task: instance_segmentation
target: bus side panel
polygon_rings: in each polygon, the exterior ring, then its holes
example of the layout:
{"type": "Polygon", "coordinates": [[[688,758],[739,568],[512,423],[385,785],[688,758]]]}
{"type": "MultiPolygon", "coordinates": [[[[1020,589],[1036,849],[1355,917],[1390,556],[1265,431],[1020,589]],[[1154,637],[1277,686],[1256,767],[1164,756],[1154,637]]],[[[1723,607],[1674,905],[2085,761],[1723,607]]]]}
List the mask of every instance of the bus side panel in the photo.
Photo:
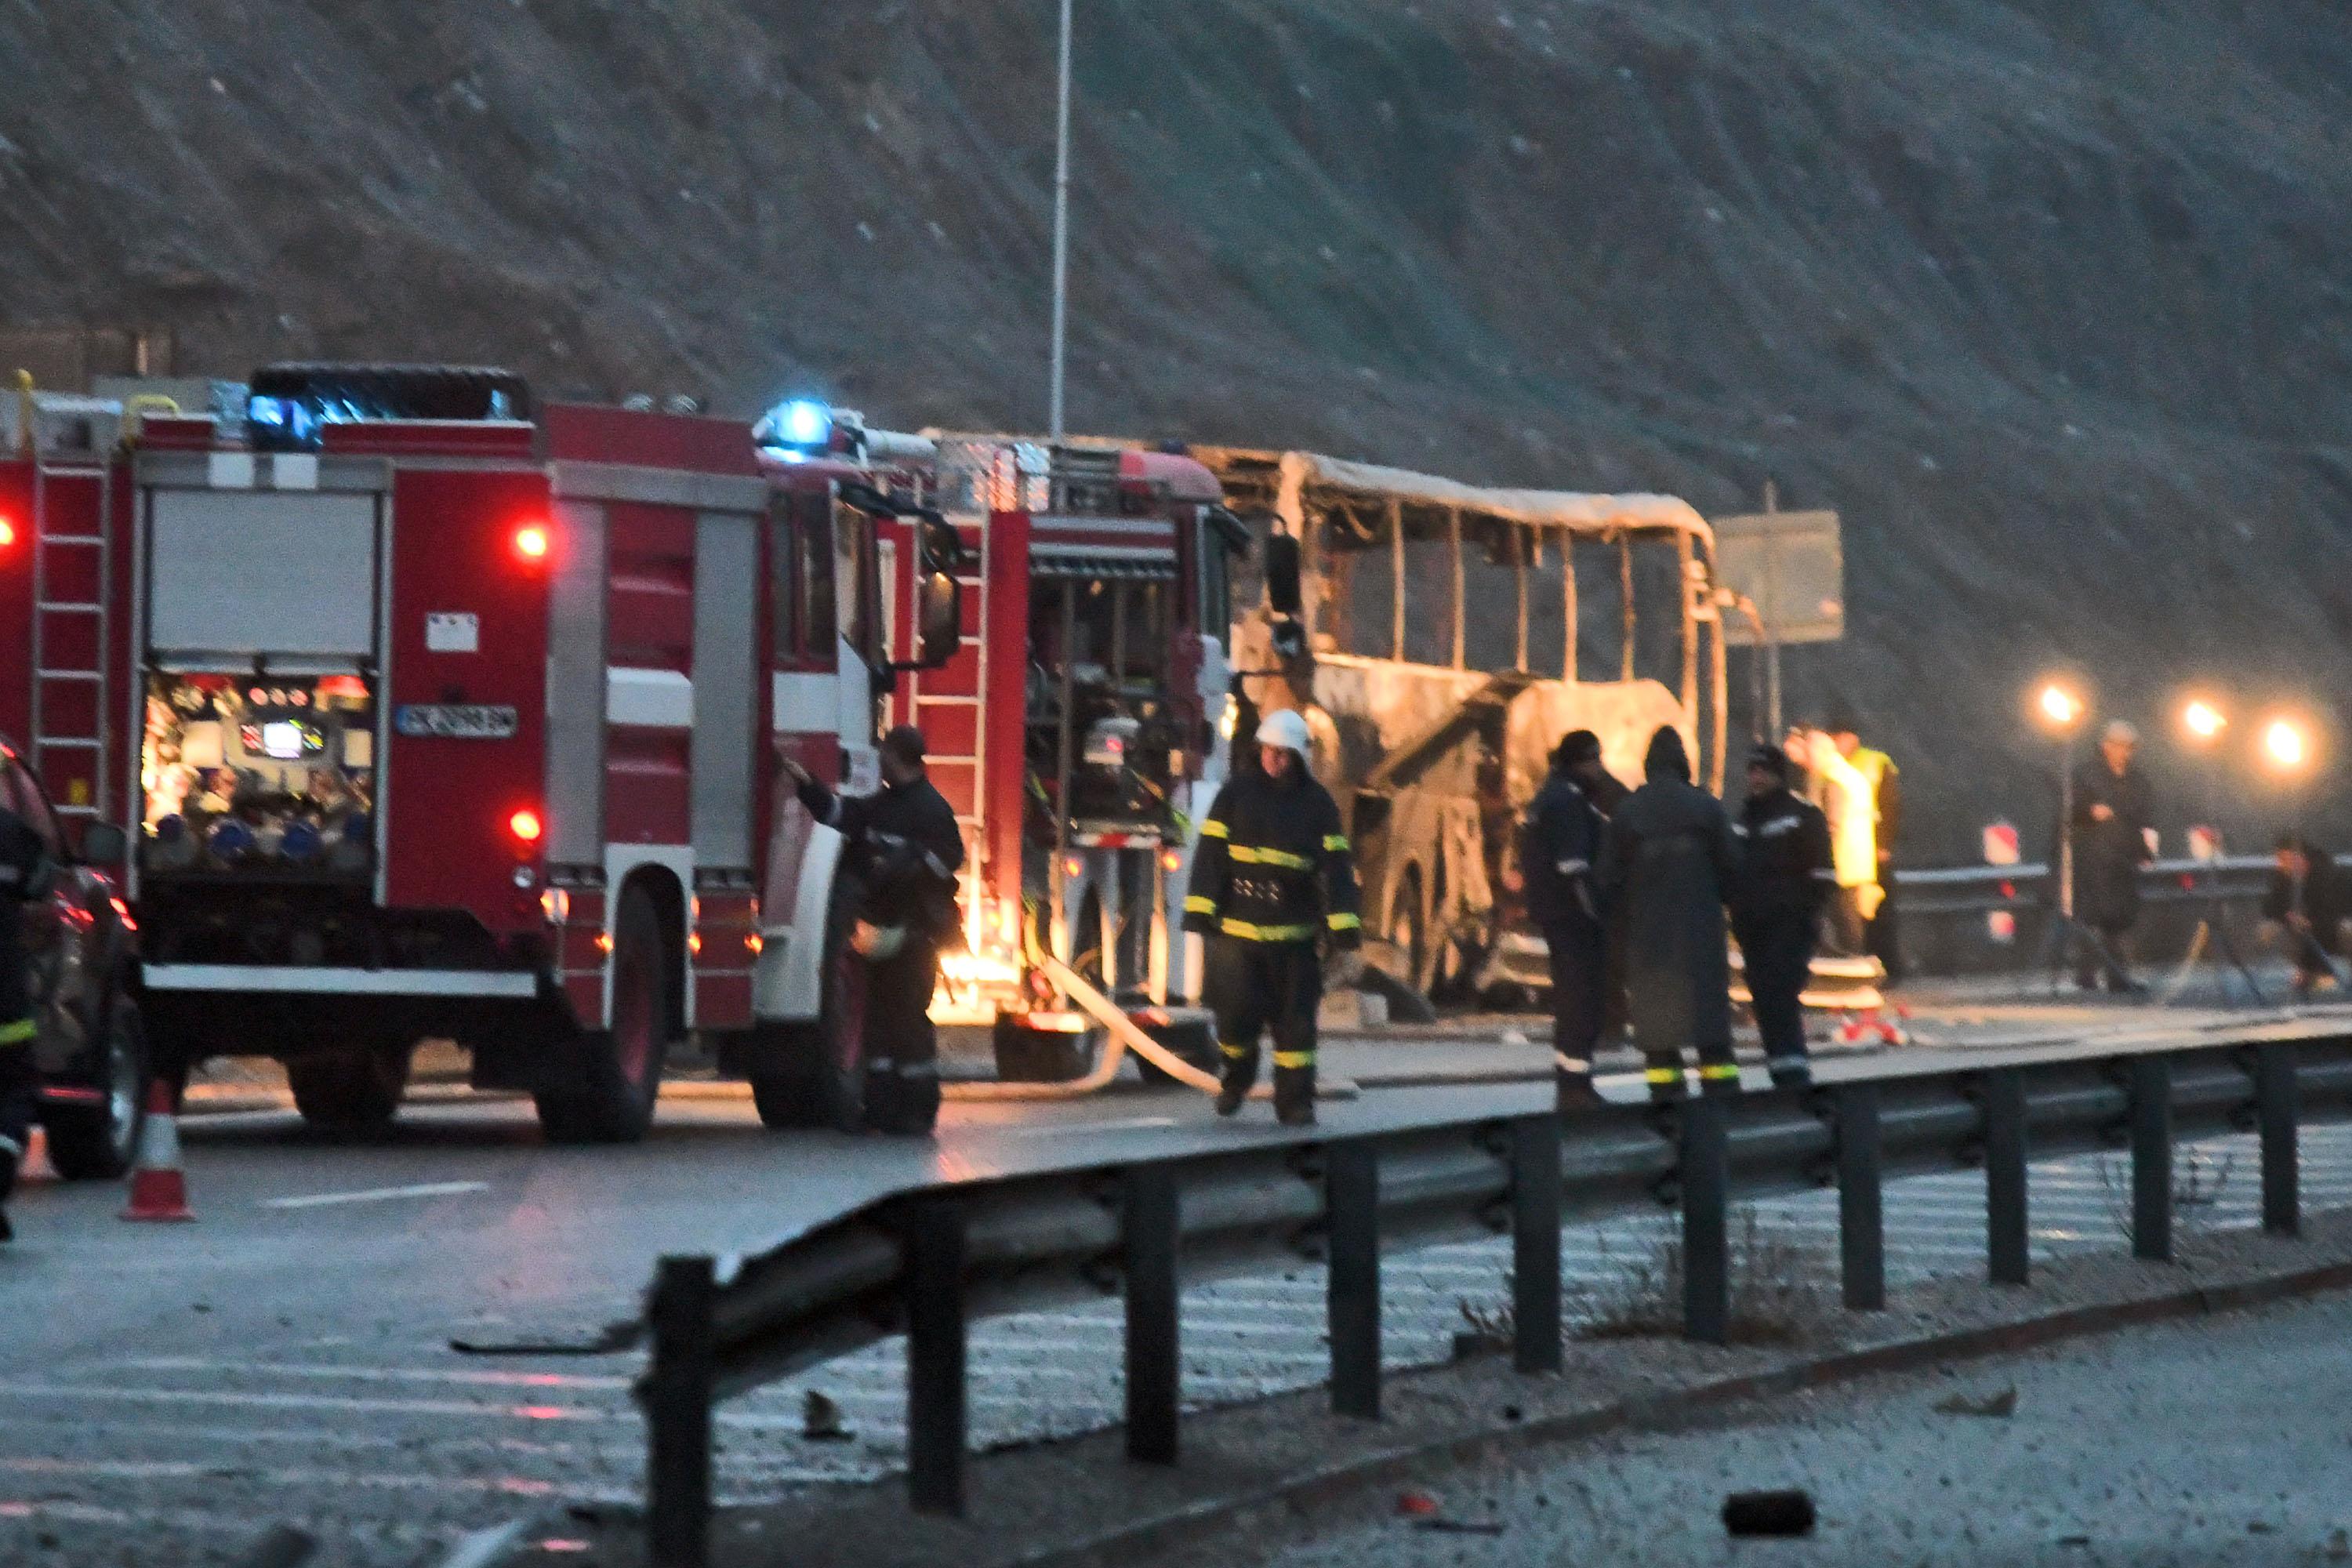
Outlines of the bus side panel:
{"type": "Polygon", "coordinates": [[[403,472],[395,477],[391,523],[392,589],[387,775],[383,802],[387,902],[398,908],[467,909],[496,934],[537,931],[542,921],[536,889],[517,889],[515,868],[537,859],[538,846],[520,843],[509,826],[517,811],[542,813],[550,560],[517,548],[519,530],[552,528],[548,481],[538,471],[403,472]],[[400,733],[399,709],[413,704],[511,707],[517,731],[509,738],[478,739],[400,733]]]}

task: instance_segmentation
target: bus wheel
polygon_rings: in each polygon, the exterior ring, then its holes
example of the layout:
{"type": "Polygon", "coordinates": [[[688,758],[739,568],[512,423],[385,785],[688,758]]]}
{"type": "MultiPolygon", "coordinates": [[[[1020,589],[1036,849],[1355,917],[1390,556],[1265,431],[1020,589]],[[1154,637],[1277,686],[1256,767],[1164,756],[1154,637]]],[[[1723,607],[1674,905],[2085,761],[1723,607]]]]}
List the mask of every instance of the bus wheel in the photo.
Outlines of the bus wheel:
{"type": "Polygon", "coordinates": [[[540,1090],[535,1097],[541,1129],[551,1142],[637,1142],[650,1129],[667,1050],[678,1032],[678,1009],[671,984],[672,962],[654,899],[641,884],[631,884],[624,892],[614,922],[610,1026],[582,1038],[582,1082],[540,1090]]]}
{"type": "Polygon", "coordinates": [[[819,967],[819,1012],[813,1020],[763,1022],[757,1028],[752,1050],[757,1068],[750,1076],[754,1103],[763,1126],[774,1130],[837,1126],[851,1131],[863,1126],[864,968],[848,943],[860,892],[852,878],[837,877],[832,890],[819,967]]]}
{"type": "Polygon", "coordinates": [[[381,1132],[395,1117],[406,1088],[411,1055],[409,1045],[378,1042],[358,1047],[331,1048],[305,1054],[286,1062],[287,1077],[297,1108],[306,1122],[316,1130],[341,1135],[366,1135],[381,1132]]]}

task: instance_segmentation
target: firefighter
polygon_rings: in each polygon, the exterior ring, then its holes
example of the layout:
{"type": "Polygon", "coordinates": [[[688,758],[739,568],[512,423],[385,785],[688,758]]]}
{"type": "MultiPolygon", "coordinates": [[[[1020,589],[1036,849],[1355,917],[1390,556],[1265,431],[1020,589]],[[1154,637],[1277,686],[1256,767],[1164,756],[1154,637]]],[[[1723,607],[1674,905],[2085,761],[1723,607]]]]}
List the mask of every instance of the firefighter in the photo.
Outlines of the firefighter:
{"type": "Polygon", "coordinates": [[[1612,816],[1597,878],[1605,907],[1623,911],[1630,1017],[1636,1047],[1645,1058],[1645,1078],[1654,1099],[1677,1099],[1684,1091],[1682,1047],[1696,1047],[1704,1093],[1736,1094],[1740,1087],[1730,1028],[1725,902],[1737,865],[1732,833],[1720,802],[1691,782],[1689,757],[1680,733],[1667,725],[1654,731],[1644,756],[1645,781],[1612,816]]]}
{"type": "Polygon", "coordinates": [[[1268,713],[1255,730],[1260,766],[1240,769],[1221,790],[1203,822],[1182,923],[1207,941],[1202,994],[1214,1013],[1223,1065],[1216,1113],[1229,1117],[1238,1112],[1257,1076],[1260,1034],[1270,1027],[1274,1040],[1275,1109],[1282,1124],[1300,1127],[1314,1122],[1317,1015],[1324,983],[1318,942],[1328,939],[1341,954],[1335,977],[1344,983],[1358,969],[1361,923],[1349,846],[1332,796],[1308,772],[1308,726],[1295,709],[1268,713]]]}
{"type": "Polygon", "coordinates": [[[1900,770],[1887,752],[1862,743],[1852,712],[1842,706],[1833,710],[1827,730],[1836,751],[1859,773],[1871,790],[1878,905],[1864,925],[1863,945],[1867,954],[1879,960],[1886,984],[1900,984],[1906,973],[1900,945],[1894,860],[1902,821],[1903,800],[1900,770]]]}
{"type": "Polygon", "coordinates": [[[14,1237],[4,1208],[27,1150],[37,1112],[37,1087],[33,1049],[37,1031],[30,988],[29,956],[23,935],[24,905],[47,896],[54,868],[44,839],[20,815],[0,805],[0,1243],[14,1237]]]}
{"type": "Polygon", "coordinates": [[[1740,820],[1732,826],[1742,854],[1732,919],[1769,1072],[1776,1086],[1802,1087],[1811,1081],[1801,999],[1818,935],[1821,911],[1835,889],[1836,877],[1827,819],[1820,808],[1790,789],[1790,762],[1780,747],[1759,743],[1750,754],[1747,770],[1748,792],[1740,820]]]}
{"type": "Polygon", "coordinates": [[[2338,980],[2335,960],[2345,952],[2344,926],[2352,908],[2352,893],[2330,855],[2300,833],[2282,835],[2274,846],[2274,868],[2266,885],[2262,910],[2266,929],[2275,922],[2294,965],[2294,991],[2298,999],[2306,999],[2321,979],[2338,980]]]}
{"type": "Polygon", "coordinates": [[[1547,942],[1553,1008],[1557,1098],[1562,1110],[1600,1103],[1592,1080],[1593,1054],[1604,1024],[1608,934],[1594,884],[1594,871],[1608,821],[1592,796],[1603,776],[1600,739],[1587,729],[1565,735],[1552,753],[1549,774],[1527,812],[1519,857],[1529,917],[1547,942]]]}
{"type": "Polygon", "coordinates": [[[934,1127],[940,1104],[936,1032],[928,1012],[937,984],[940,948],[958,930],[955,876],[964,857],[953,809],[926,776],[924,735],[913,726],[897,726],[883,737],[878,747],[883,789],[869,797],[842,796],[819,783],[789,755],[779,765],[815,819],[840,831],[847,841],[843,868],[864,889],[850,945],[866,963],[863,1116],[848,1106],[838,1109],[845,1128],[927,1136],[934,1127]]]}

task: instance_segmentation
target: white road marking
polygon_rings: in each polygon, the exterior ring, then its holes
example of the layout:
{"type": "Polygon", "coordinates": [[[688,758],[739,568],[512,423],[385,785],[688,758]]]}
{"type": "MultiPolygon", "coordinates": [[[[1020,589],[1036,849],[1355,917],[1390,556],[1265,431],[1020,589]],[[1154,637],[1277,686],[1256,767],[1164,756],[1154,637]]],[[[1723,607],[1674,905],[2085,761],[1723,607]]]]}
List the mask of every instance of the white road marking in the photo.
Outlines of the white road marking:
{"type": "Polygon", "coordinates": [[[487,1181],[457,1181],[262,1200],[260,1207],[281,1209],[302,1209],[332,1205],[455,1195],[489,1190],[487,1181]]]}
{"type": "Polygon", "coordinates": [[[320,1410],[547,1421],[597,1421],[634,1419],[632,1412],[587,1406],[490,1405],[455,1400],[382,1399],[289,1394],[133,1388],[94,1385],[18,1384],[0,1383],[0,1400],[76,1399],[121,1402],[320,1410]]]}
{"type": "Polygon", "coordinates": [[[625,1391],[632,1386],[632,1380],[623,1376],[470,1369],[394,1368],[325,1363],[281,1363],[180,1357],[135,1358],[110,1363],[118,1368],[136,1371],[215,1373],[344,1381],[442,1384],[485,1387],[600,1391],[625,1391]]]}

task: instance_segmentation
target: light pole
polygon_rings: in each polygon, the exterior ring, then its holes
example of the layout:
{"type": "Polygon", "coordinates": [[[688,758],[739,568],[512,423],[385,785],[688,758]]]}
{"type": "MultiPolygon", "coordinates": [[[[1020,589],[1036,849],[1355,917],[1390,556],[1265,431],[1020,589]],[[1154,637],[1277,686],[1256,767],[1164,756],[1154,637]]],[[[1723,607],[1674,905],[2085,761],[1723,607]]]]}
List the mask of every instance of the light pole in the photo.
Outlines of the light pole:
{"type": "Polygon", "coordinates": [[[1070,120],[1072,86],[1073,0],[1060,0],[1056,114],[1056,154],[1054,214],[1049,392],[1049,422],[1051,441],[1058,447],[1066,436],[1065,386],[1070,148],[1070,120]]]}
{"type": "MultiPolygon", "coordinates": [[[[2216,826],[2210,859],[2206,868],[2206,904],[2198,933],[2173,988],[2174,995],[2184,986],[2202,940],[2210,934],[2216,947],[2217,958],[2237,972],[2255,1006],[2263,1005],[2264,998],[2256,979],[2231,937],[2220,879],[2224,838],[2216,826]]],[[[2220,795],[2215,744],[2228,726],[2228,718],[2215,700],[2193,696],[2183,704],[2179,721],[2191,746],[2202,752],[2207,816],[2217,821],[2220,795]]],[[[2221,978],[2221,996],[2227,1002],[2227,976],[2224,971],[2221,978]]]]}

